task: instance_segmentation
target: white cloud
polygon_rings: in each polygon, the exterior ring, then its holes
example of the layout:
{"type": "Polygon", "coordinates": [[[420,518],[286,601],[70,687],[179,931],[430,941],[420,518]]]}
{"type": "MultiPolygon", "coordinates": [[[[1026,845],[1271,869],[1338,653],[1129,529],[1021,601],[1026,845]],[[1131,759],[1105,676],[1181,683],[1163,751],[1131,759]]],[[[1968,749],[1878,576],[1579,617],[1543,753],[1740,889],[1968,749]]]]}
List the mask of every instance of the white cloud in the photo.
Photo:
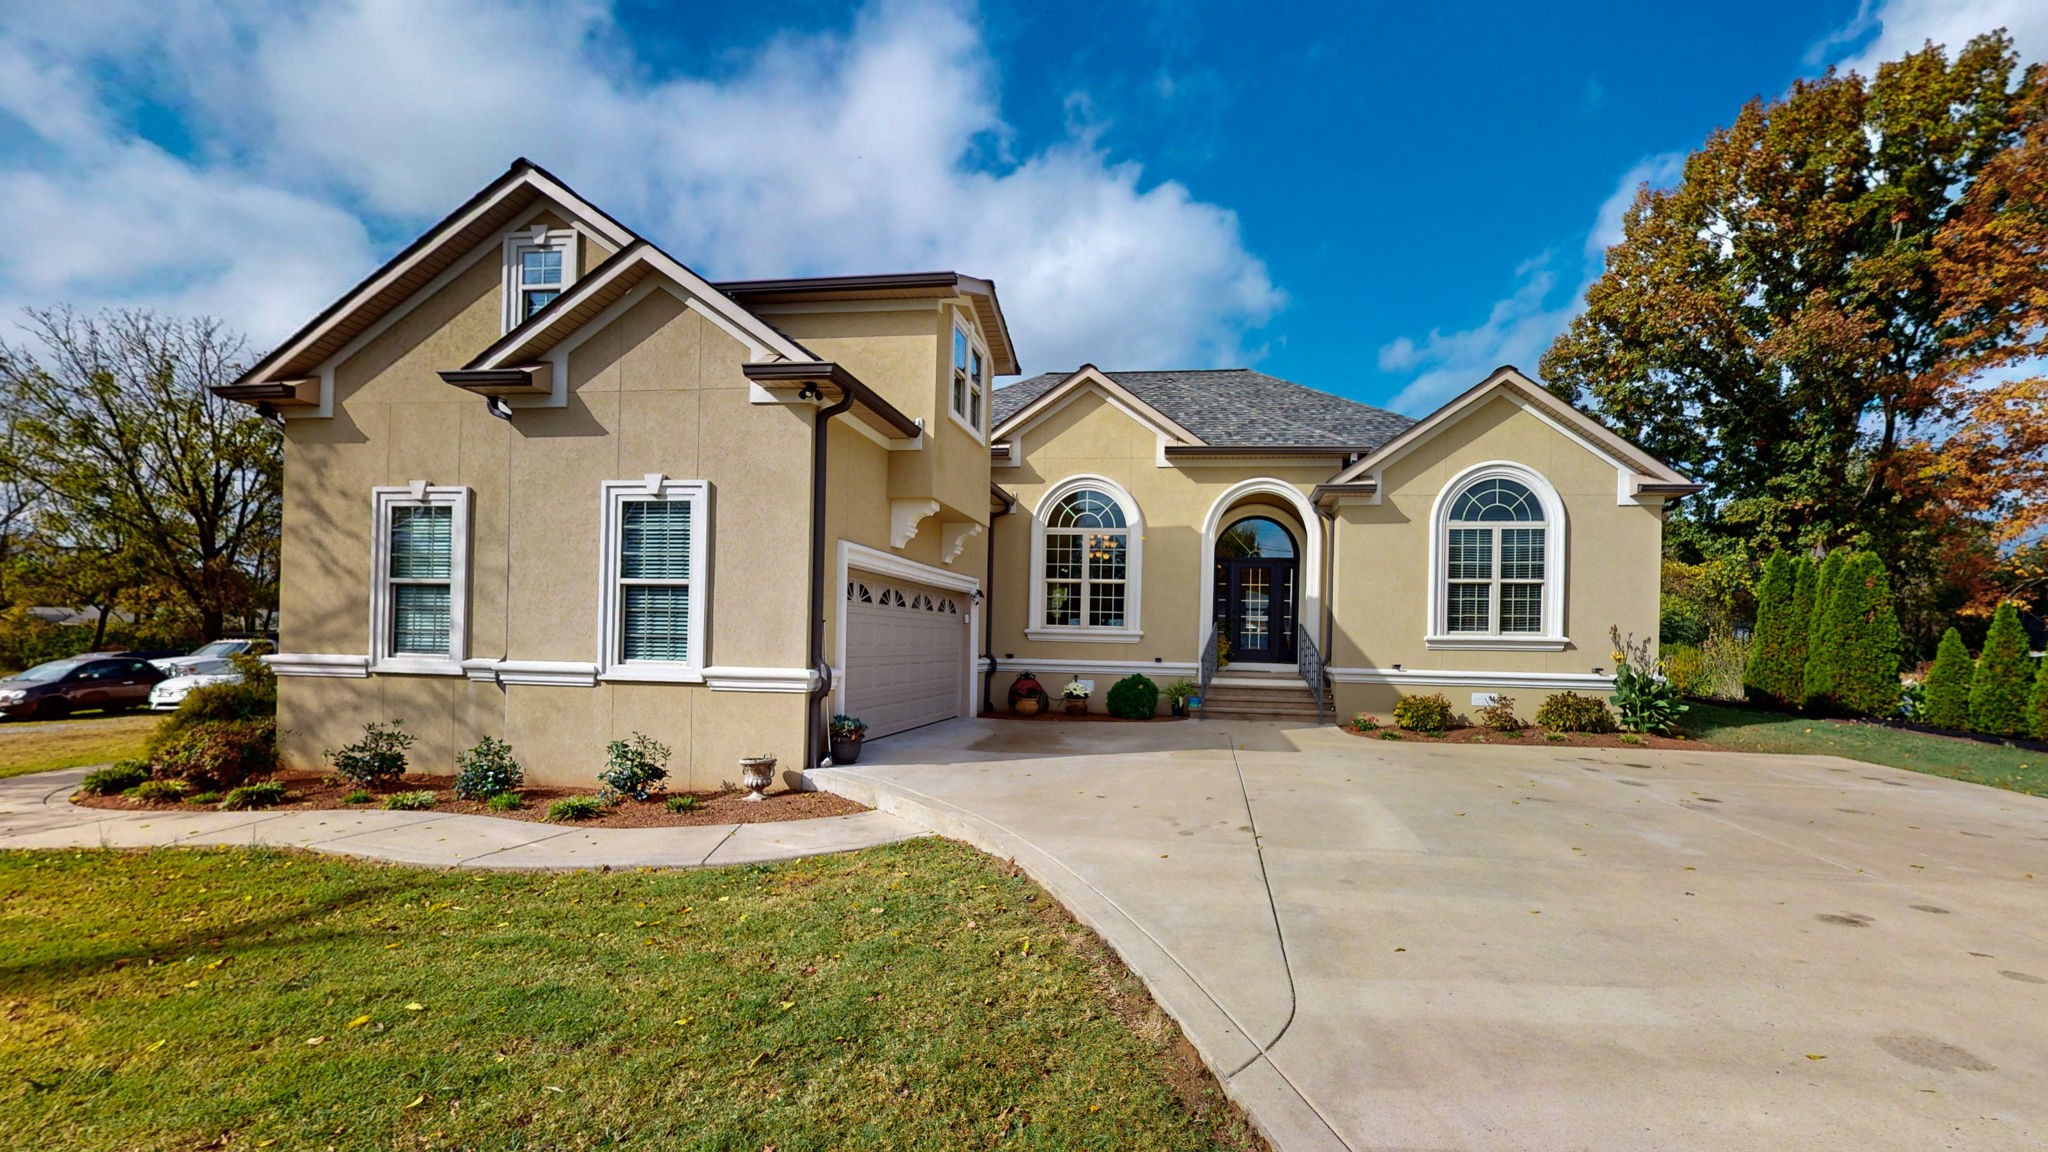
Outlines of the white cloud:
{"type": "Polygon", "coordinates": [[[878,0],[842,35],[787,33],[723,59],[717,75],[654,78],[599,0],[560,5],[359,0],[288,12],[276,5],[179,0],[101,0],[96,6],[27,6],[0,15],[0,139],[11,115],[36,141],[0,156],[0,210],[35,220],[34,271],[0,267],[0,308],[27,302],[140,303],[219,313],[263,342],[280,336],[374,266],[372,230],[386,252],[498,173],[513,156],[526,154],[683,259],[718,277],[951,268],[997,280],[1027,367],[1207,365],[1242,361],[1245,338],[1285,303],[1262,262],[1245,249],[1234,214],[1108,153],[1105,127],[1082,118],[1064,138],[1020,157],[999,107],[1000,78],[972,13],[957,6],[878,0]],[[170,108],[193,144],[178,157],[140,138],[132,126],[143,97],[170,108]]]}
{"type": "Polygon", "coordinates": [[[2048,5],[2038,0],[1973,0],[1969,3],[1944,0],[1863,0],[1854,19],[1819,42],[1809,55],[1809,63],[1830,64],[1874,76],[1878,65],[1920,49],[1928,42],[1946,46],[1952,54],[1975,36],[2003,27],[2011,33],[2021,58],[2027,62],[2048,58],[2048,5]]]}

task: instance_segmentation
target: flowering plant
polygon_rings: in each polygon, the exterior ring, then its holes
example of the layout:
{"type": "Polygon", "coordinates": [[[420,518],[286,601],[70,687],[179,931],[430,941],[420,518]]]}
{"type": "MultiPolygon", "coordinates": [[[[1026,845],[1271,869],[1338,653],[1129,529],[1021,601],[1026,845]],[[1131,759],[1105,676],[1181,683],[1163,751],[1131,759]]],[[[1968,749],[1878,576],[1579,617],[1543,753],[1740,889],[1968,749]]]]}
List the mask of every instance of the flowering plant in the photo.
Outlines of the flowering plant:
{"type": "Polygon", "coordinates": [[[1087,700],[1091,695],[1090,686],[1076,679],[1070,681],[1062,690],[1062,695],[1065,699],[1074,700],[1087,700]]]}

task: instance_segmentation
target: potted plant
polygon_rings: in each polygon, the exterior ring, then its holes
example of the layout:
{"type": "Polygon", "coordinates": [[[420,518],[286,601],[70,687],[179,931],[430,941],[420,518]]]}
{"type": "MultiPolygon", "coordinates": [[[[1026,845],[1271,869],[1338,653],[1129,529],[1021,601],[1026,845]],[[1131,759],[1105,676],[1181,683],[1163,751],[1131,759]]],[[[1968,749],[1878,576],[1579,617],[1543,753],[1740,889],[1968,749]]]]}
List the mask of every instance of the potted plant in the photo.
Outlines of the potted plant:
{"type": "Polygon", "coordinates": [[[1168,684],[1166,694],[1169,698],[1171,715],[1178,718],[1185,717],[1188,713],[1188,701],[1199,693],[1199,686],[1196,682],[1184,678],[1168,684]]]}
{"type": "Polygon", "coordinates": [[[1092,694],[1090,686],[1077,678],[1072,680],[1062,689],[1065,711],[1071,715],[1081,715],[1087,712],[1087,702],[1092,694]]]}
{"type": "Polygon", "coordinates": [[[742,783],[751,793],[743,799],[750,801],[761,801],[767,799],[763,791],[772,781],[778,758],[772,754],[741,758],[742,783]]]}
{"type": "Polygon", "coordinates": [[[829,720],[830,754],[834,766],[856,763],[859,757],[866,726],[861,719],[838,713],[829,720]]]}

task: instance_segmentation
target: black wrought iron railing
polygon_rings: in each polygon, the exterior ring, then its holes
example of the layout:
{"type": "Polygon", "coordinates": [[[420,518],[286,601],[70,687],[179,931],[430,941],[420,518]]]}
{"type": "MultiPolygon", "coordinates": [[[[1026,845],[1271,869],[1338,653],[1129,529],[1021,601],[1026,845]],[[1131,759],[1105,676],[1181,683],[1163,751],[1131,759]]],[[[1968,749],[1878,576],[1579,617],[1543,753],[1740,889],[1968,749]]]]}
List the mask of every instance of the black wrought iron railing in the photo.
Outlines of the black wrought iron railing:
{"type": "Polygon", "coordinates": [[[1322,657],[1307,627],[1297,625],[1297,671],[1316,700],[1319,724],[1331,722],[1325,715],[1331,708],[1328,696],[1326,673],[1322,657]]]}
{"type": "Polygon", "coordinates": [[[1218,638],[1217,625],[1212,622],[1200,655],[1199,670],[1199,698],[1206,703],[1211,683],[1218,669],[1219,663],[1218,638]]]}

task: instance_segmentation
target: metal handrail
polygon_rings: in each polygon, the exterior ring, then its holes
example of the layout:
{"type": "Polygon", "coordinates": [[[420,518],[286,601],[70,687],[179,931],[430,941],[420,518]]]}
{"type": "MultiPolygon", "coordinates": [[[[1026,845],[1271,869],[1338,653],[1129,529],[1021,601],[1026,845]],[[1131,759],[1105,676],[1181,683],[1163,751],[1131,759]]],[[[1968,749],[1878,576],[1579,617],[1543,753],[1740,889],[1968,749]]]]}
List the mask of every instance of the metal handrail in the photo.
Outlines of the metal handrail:
{"type": "Polygon", "coordinates": [[[1297,670],[1318,704],[1318,724],[1331,722],[1324,716],[1332,707],[1328,700],[1325,669],[1321,655],[1308,629],[1297,624],[1297,670]]]}
{"type": "Polygon", "coordinates": [[[1199,669],[1199,698],[1203,700],[1205,708],[1210,685],[1218,669],[1219,661],[1217,624],[1212,621],[1200,658],[1199,669]]]}

